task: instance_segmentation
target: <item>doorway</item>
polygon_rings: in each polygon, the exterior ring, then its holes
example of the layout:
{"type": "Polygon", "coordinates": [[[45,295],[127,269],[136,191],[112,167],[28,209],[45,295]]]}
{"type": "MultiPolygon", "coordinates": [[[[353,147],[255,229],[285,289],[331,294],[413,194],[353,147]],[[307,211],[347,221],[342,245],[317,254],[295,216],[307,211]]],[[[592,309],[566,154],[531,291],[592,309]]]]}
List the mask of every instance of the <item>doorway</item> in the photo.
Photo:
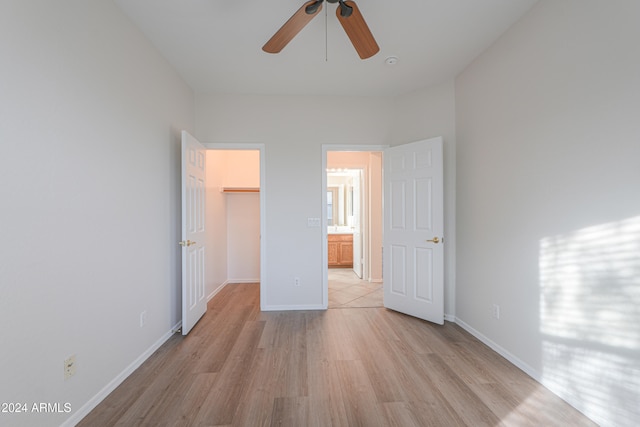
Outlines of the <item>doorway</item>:
{"type": "MultiPolygon", "coordinates": [[[[385,205],[378,210],[372,208],[365,217],[370,221],[364,228],[372,241],[375,230],[380,230],[380,252],[372,242],[368,248],[369,259],[365,256],[365,272],[376,265],[373,257],[382,255],[383,246],[381,237],[384,232],[384,254],[383,303],[384,307],[439,324],[444,323],[444,262],[443,141],[442,136],[390,147],[340,146],[323,145],[322,172],[322,220],[324,305],[328,308],[327,227],[327,184],[326,173],[332,152],[336,151],[343,155],[368,151],[372,157],[381,160],[384,154],[384,177],[380,193],[385,205]],[[384,227],[376,227],[372,217],[377,213],[384,227]]],[[[374,194],[374,191],[365,190],[365,194],[374,194]]]]}
{"type": "Polygon", "coordinates": [[[240,283],[260,283],[260,293],[261,307],[264,300],[265,242],[264,200],[264,149],[263,144],[236,144],[204,143],[207,150],[207,196],[206,200],[208,253],[206,267],[208,299],[210,299],[225,286],[240,283]]]}
{"type": "Polygon", "coordinates": [[[382,151],[384,147],[374,146],[328,146],[323,146],[323,208],[323,265],[324,301],[326,308],[351,307],[382,307],[382,151]]]}

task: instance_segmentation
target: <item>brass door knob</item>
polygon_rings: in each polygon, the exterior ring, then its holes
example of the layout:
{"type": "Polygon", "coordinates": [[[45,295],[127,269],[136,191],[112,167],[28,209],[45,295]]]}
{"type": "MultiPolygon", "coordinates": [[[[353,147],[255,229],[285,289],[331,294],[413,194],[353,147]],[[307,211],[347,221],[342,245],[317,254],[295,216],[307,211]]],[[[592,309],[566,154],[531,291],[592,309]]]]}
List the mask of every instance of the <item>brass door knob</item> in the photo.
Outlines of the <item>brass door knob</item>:
{"type": "Polygon", "coordinates": [[[434,239],[426,240],[426,242],[431,242],[436,244],[440,242],[440,239],[437,237],[432,238],[434,239]]]}

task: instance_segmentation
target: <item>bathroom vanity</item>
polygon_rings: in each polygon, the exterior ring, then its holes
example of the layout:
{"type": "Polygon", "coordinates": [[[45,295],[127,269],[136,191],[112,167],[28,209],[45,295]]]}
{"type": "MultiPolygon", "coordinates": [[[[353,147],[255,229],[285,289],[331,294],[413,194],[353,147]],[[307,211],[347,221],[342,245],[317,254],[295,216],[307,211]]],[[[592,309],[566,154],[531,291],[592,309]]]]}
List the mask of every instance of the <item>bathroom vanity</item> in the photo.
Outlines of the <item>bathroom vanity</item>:
{"type": "Polygon", "coordinates": [[[328,236],[328,267],[340,267],[349,268],[353,267],[353,234],[344,234],[330,233],[328,236]]]}

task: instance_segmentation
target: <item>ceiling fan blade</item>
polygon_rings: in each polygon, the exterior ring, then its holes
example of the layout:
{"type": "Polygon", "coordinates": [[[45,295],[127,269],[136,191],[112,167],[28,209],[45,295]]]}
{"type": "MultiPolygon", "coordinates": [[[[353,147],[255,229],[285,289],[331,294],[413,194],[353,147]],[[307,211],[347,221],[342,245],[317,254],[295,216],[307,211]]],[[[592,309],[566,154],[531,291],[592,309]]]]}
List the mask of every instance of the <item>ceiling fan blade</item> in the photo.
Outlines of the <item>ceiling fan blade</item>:
{"type": "Polygon", "coordinates": [[[299,9],[294,14],[271,38],[263,47],[262,50],[268,53],[279,53],[322,9],[322,4],[316,1],[312,0],[307,2],[299,9]],[[306,8],[313,5],[314,7],[309,9],[313,12],[308,15],[306,8]]]}
{"type": "Polygon", "coordinates": [[[341,12],[342,8],[339,6],[336,11],[336,15],[361,59],[366,59],[374,55],[380,50],[371,32],[357,6],[354,1],[343,1],[344,5],[353,10],[349,16],[343,16],[341,12]]]}

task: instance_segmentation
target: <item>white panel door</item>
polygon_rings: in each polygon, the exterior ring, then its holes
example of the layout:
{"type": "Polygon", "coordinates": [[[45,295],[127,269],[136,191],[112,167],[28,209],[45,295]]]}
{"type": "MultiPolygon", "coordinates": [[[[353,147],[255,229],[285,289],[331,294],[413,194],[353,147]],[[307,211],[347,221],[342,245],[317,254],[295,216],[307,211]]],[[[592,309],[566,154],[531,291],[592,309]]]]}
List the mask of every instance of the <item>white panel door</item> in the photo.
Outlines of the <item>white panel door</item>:
{"type": "Polygon", "coordinates": [[[207,304],[205,293],[205,191],[206,149],[195,138],[185,131],[182,131],[182,240],[179,244],[183,247],[182,252],[182,334],[186,335],[206,312],[207,304]]]}
{"type": "Polygon", "coordinates": [[[439,324],[444,324],[444,289],[443,212],[443,169],[442,138],[434,138],[428,140],[392,147],[384,151],[384,219],[383,270],[384,306],[391,309],[439,324]]]}

